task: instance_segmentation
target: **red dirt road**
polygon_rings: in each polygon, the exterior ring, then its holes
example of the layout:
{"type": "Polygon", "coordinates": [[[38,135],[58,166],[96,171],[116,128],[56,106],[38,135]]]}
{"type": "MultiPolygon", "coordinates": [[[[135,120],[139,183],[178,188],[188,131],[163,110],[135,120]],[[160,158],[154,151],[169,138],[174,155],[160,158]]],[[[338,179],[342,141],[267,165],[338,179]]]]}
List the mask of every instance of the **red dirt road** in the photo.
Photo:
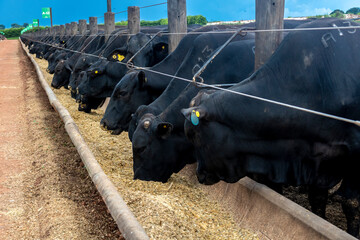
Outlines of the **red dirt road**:
{"type": "Polygon", "coordinates": [[[26,134],[27,128],[22,114],[25,107],[23,88],[24,88],[19,69],[20,59],[17,49],[18,41],[2,41],[0,44],[0,105],[0,236],[5,236],[1,233],[12,227],[12,223],[7,216],[10,214],[15,195],[17,195],[16,198],[21,198],[21,194],[16,187],[8,183],[12,177],[20,174],[24,168],[24,160],[19,152],[22,147],[21,138],[26,134]]]}
{"type": "Polygon", "coordinates": [[[106,207],[90,179],[78,154],[66,132],[63,124],[56,112],[51,107],[45,94],[38,81],[33,67],[17,40],[0,41],[0,202],[0,240],[19,239],[117,239],[122,238],[115,223],[107,211],[106,207]]]}

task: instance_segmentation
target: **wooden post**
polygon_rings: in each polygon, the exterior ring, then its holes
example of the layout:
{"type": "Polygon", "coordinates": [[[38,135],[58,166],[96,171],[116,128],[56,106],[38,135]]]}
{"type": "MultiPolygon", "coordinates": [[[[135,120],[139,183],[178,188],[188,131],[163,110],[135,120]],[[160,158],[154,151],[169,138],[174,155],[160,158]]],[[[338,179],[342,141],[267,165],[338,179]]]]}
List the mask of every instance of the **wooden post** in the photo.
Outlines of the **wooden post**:
{"type": "MultiPolygon", "coordinates": [[[[271,29],[283,29],[284,8],[284,4],[285,0],[256,0],[256,30],[271,29]]],[[[255,70],[259,69],[270,57],[278,47],[282,40],[282,32],[264,32],[262,33],[256,33],[255,40],[255,70]]]]}
{"type": "Polygon", "coordinates": [[[52,8],[50,8],[50,15],[51,23],[51,27],[53,27],[53,21],[52,12],[52,8]]]}
{"type": "MultiPolygon", "coordinates": [[[[187,23],[186,4],[186,0],[168,0],[167,8],[168,12],[168,28],[170,33],[186,33],[187,31],[187,23]]],[[[178,34],[174,35],[169,35],[169,53],[173,52],[176,48],[181,40],[185,35],[186,34],[178,34]]]]}
{"type": "Polygon", "coordinates": [[[107,41],[110,35],[115,29],[115,17],[114,13],[110,12],[106,12],[104,15],[105,25],[105,41],[107,41]]]}
{"type": "Polygon", "coordinates": [[[59,32],[59,37],[63,37],[65,35],[66,31],[65,30],[65,26],[64,25],[60,25],[59,27],[59,31],[58,34],[59,32]]]}
{"type": "Polygon", "coordinates": [[[78,26],[77,22],[71,22],[71,34],[72,36],[77,35],[78,30],[78,26]]]}
{"type": "Polygon", "coordinates": [[[69,23],[66,23],[65,26],[65,34],[66,36],[70,36],[71,34],[71,27],[69,23]]]}
{"type": "Polygon", "coordinates": [[[79,20],[79,26],[78,24],[79,28],[79,34],[81,35],[85,35],[86,33],[87,28],[87,24],[86,20],[79,20]]]}
{"type": "Polygon", "coordinates": [[[55,40],[56,34],[56,26],[50,28],[50,32],[52,36],[52,39],[55,40]]]}
{"type": "Polygon", "coordinates": [[[107,12],[111,12],[111,0],[107,0],[107,12]]]}
{"type": "Polygon", "coordinates": [[[90,17],[89,19],[89,23],[90,35],[96,35],[98,32],[98,30],[97,17],[90,17]]]}
{"type": "Polygon", "coordinates": [[[128,25],[129,33],[132,34],[138,34],[136,33],[140,32],[140,8],[136,6],[132,6],[128,7],[128,25]]]}

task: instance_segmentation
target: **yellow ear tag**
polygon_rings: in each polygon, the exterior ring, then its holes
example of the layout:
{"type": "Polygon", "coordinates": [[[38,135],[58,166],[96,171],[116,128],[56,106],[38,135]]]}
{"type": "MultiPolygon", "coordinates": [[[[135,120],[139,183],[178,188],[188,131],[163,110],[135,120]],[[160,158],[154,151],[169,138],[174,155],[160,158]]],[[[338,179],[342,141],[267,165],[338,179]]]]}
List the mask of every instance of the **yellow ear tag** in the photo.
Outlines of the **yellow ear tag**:
{"type": "Polygon", "coordinates": [[[147,82],[147,78],[145,76],[145,82],[144,80],[145,84],[147,82]]]}
{"type": "Polygon", "coordinates": [[[165,48],[164,44],[162,47],[163,51],[165,48]]]}
{"type": "Polygon", "coordinates": [[[96,69],[95,74],[98,74],[98,71],[96,69]]]}
{"type": "Polygon", "coordinates": [[[125,57],[125,56],[118,54],[118,61],[122,61],[125,57]]]}
{"type": "Polygon", "coordinates": [[[114,59],[118,58],[117,57],[114,53],[113,58],[114,59]]]}
{"type": "Polygon", "coordinates": [[[196,117],[200,117],[200,115],[199,111],[196,111],[195,115],[196,113],[196,117]]]}
{"type": "Polygon", "coordinates": [[[167,126],[165,125],[163,125],[163,128],[167,128],[167,126]]]}

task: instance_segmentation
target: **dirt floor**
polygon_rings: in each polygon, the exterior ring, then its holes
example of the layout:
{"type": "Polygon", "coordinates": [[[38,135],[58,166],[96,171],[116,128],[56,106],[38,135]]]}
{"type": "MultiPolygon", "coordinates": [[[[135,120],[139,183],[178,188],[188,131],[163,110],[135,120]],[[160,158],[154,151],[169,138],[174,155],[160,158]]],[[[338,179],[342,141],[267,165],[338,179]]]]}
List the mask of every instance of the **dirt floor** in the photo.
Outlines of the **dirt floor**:
{"type": "Polygon", "coordinates": [[[24,54],[18,40],[0,42],[0,168],[0,239],[123,239],[101,198],[98,194],[66,132],[62,122],[55,111],[51,107],[44,92],[36,78],[36,74],[31,63],[24,54]]]}

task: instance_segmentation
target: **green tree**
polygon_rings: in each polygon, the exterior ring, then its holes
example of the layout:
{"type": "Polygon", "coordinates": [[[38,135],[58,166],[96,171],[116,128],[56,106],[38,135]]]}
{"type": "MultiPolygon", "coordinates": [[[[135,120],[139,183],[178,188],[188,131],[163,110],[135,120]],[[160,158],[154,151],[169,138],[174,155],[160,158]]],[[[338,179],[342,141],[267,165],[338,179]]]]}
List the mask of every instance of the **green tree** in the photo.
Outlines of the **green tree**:
{"type": "Polygon", "coordinates": [[[332,12],[330,14],[331,17],[343,18],[344,16],[344,11],[337,9],[332,12]]]}
{"type": "Polygon", "coordinates": [[[22,26],[16,23],[12,23],[14,24],[11,24],[11,28],[21,28],[22,26]]]}
{"type": "Polygon", "coordinates": [[[23,26],[23,27],[27,27],[29,24],[28,23],[24,23],[23,26]]]}
{"type": "Polygon", "coordinates": [[[165,19],[160,19],[159,24],[160,25],[168,25],[168,19],[167,18],[165,19]]]}
{"type": "Polygon", "coordinates": [[[358,7],[352,7],[354,8],[350,8],[350,9],[346,11],[346,14],[355,14],[356,15],[360,13],[360,8],[358,7]]]}
{"type": "Polygon", "coordinates": [[[196,15],[194,16],[187,16],[187,24],[195,24],[206,25],[208,21],[207,20],[204,16],[200,15],[196,15]]]}
{"type": "Polygon", "coordinates": [[[0,27],[1,31],[3,29],[5,29],[5,25],[1,24],[0,23],[0,27]]]}

